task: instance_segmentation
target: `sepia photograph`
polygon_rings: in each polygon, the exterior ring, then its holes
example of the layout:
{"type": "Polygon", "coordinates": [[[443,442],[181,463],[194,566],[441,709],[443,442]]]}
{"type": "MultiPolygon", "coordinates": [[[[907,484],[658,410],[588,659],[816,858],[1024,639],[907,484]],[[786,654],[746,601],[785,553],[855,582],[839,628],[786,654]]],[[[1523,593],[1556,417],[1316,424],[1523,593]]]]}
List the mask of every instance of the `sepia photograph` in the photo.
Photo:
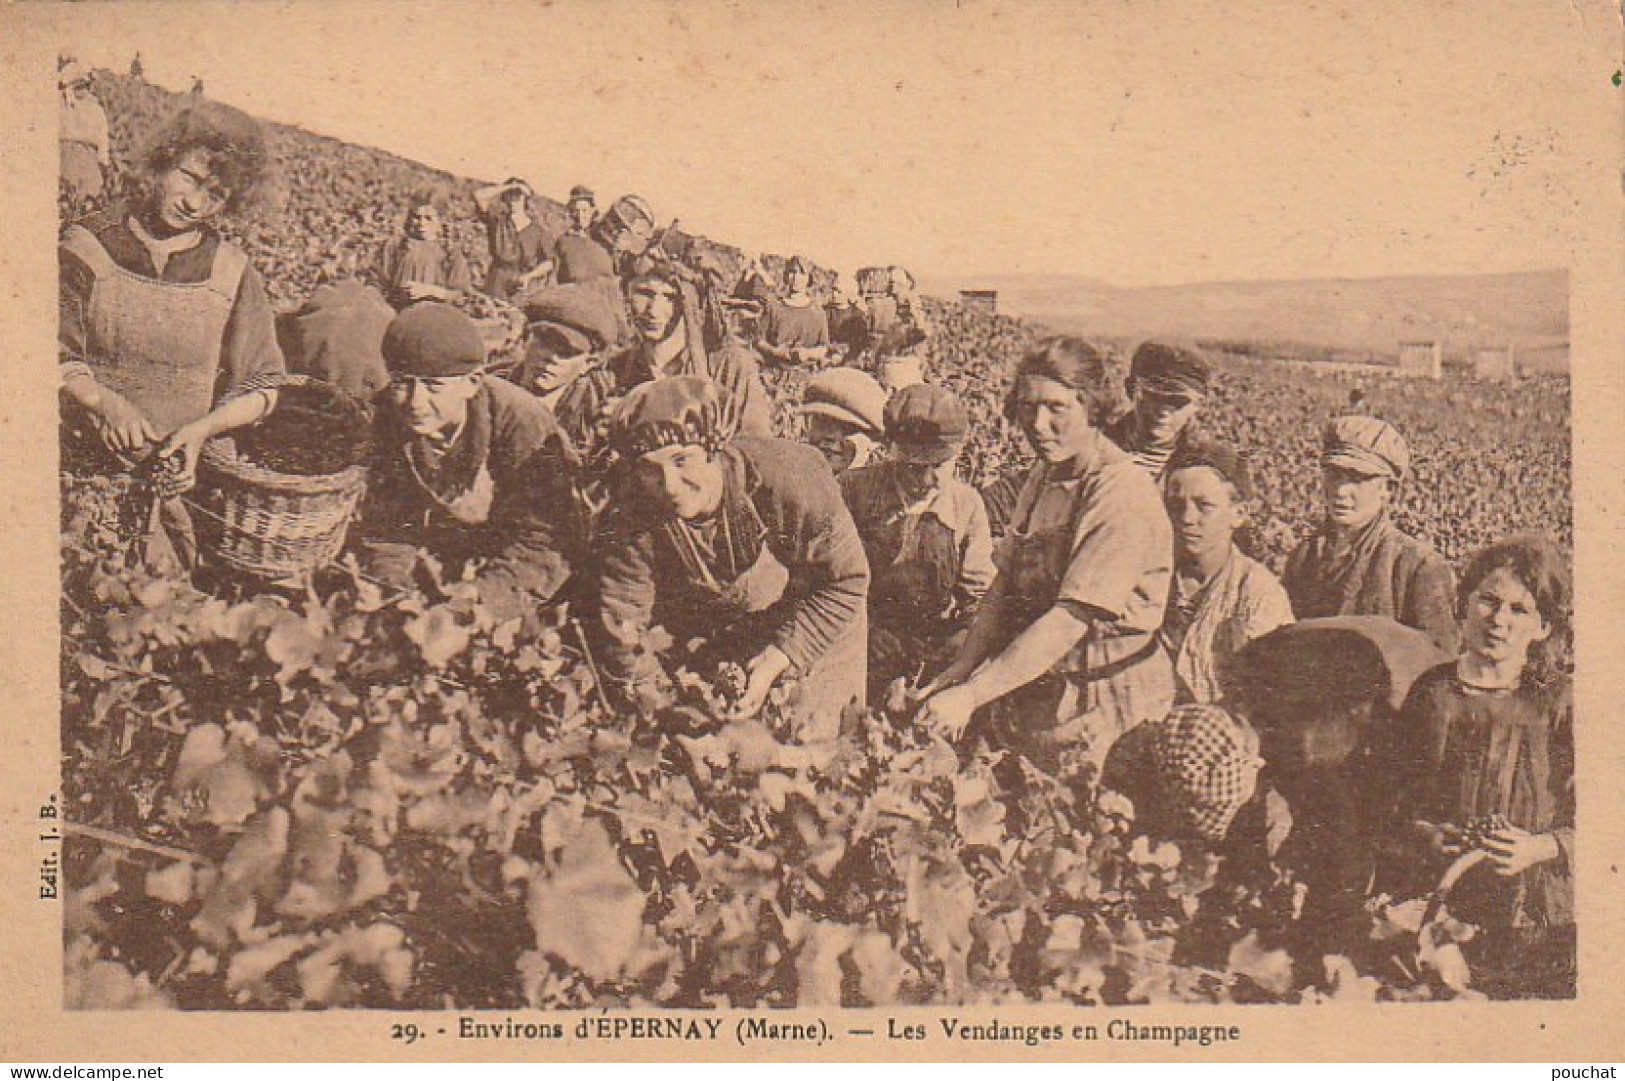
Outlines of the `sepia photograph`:
{"type": "MultiPolygon", "coordinates": [[[[1618,1007],[1620,779],[1612,629],[1619,387],[1620,14],[1606,5],[898,3],[97,4],[0,10],[14,157],[31,288],[1,302],[29,390],[6,409],[8,487],[31,508],[4,548],[30,586],[7,601],[17,679],[19,908],[60,933],[27,938],[55,1048],[129,1010],[209,1015],[227,1057],[236,1015],[390,1019],[275,1055],[379,1054],[604,1056],[647,1036],[638,1054],[893,1057],[910,1025],[925,1057],[1008,1055],[1329,1055],[1297,1040],[1352,1009],[1441,1033],[1406,1046],[1424,1058],[1462,1039],[1461,1012],[1524,1004],[1472,1057],[1555,1055],[1555,1031],[1618,1007]]],[[[1397,1053],[1377,1027],[1348,1036],[1354,1058],[1397,1053]]]]}

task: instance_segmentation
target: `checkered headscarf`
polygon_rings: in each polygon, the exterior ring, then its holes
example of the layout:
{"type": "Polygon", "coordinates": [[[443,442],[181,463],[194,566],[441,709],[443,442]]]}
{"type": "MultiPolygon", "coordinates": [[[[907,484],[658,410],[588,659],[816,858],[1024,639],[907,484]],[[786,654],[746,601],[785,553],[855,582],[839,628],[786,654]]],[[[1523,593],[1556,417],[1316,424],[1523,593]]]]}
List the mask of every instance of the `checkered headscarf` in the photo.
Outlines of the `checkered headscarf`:
{"type": "Polygon", "coordinates": [[[1186,824],[1211,843],[1222,840],[1240,809],[1253,795],[1260,762],[1257,735],[1249,725],[1216,705],[1194,704],[1177,707],[1161,721],[1153,721],[1149,750],[1151,770],[1170,807],[1176,808],[1186,824]]]}

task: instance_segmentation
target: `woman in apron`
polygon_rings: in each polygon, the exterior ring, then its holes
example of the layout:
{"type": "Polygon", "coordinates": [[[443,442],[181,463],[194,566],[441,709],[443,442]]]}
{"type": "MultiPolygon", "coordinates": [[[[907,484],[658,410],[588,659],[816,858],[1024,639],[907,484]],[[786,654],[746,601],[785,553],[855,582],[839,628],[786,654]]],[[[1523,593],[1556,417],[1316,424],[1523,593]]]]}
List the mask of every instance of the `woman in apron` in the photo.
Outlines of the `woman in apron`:
{"type": "Polygon", "coordinates": [[[667,660],[703,672],[729,661],[743,666],[746,684],[733,709],[737,718],[759,713],[775,683],[795,679],[785,710],[803,739],[832,737],[848,704],[864,702],[868,567],[860,540],[833,478],[814,449],[783,440],[745,436],[729,439],[716,384],[696,376],[676,376],[639,384],[620,402],[611,420],[610,439],[622,469],[600,547],[600,623],[607,683],[621,703],[637,703],[664,680],[662,661],[645,650],[649,629],[659,624],[675,639],[667,660]]]}
{"type": "MultiPolygon", "coordinates": [[[[235,109],[210,103],[188,108],[160,131],[143,164],[144,190],[134,202],[115,206],[67,228],[60,249],[59,340],[63,399],[64,468],[77,472],[121,473],[151,458],[173,463],[166,495],[189,487],[203,445],[212,437],[257,421],[276,404],[274,388],[246,394],[261,382],[272,387],[285,368],[264,286],[242,251],[218,235],[212,223],[242,206],[264,179],[270,161],[258,123],[235,109]]],[[[184,540],[180,509],[171,499],[165,513],[173,540],[184,540]]]]}
{"type": "Polygon", "coordinates": [[[1163,616],[1172,565],[1172,531],[1153,480],[1099,431],[1113,400],[1105,356],[1079,338],[1056,337],[1043,341],[1019,363],[1007,402],[1007,415],[1020,426],[1039,457],[1016,502],[1009,531],[995,555],[998,575],[983,601],[957,660],[928,687],[920,719],[948,738],[958,739],[981,710],[984,735],[996,745],[1017,752],[1048,773],[1060,770],[1063,751],[1076,747],[1098,763],[1117,736],[1139,722],[1165,715],[1174,697],[1171,665],[1155,637],[1163,616]]]}

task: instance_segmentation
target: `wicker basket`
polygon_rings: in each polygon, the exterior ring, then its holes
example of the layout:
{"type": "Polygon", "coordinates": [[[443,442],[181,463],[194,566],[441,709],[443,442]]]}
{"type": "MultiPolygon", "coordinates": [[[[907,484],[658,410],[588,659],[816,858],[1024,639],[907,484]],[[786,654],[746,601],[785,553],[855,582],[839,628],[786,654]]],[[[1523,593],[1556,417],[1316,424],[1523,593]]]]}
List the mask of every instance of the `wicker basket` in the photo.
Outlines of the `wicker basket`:
{"type": "MultiPolygon", "coordinates": [[[[304,577],[334,561],[343,547],[347,528],[365,488],[366,468],[358,464],[334,474],[310,476],[282,474],[251,463],[238,455],[230,439],[216,439],[204,447],[199,459],[197,488],[189,499],[200,513],[193,516],[200,546],[210,559],[236,571],[267,580],[304,577]]],[[[279,381],[284,387],[306,382],[306,377],[286,376],[279,381]]]]}

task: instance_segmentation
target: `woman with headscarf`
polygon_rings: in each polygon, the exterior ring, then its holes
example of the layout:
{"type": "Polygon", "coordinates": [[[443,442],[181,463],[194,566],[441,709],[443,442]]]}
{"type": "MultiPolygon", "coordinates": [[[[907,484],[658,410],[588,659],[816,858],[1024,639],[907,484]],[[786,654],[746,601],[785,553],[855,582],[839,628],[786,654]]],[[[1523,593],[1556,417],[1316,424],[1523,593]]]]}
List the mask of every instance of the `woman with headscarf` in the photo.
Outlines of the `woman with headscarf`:
{"type": "Polygon", "coordinates": [[[651,626],[660,625],[675,638],[673,660],[700,671],[729,662],[743,666],[746,684],[734,707],[738,717],[759,713],[774,686],[789,675],[797,680],[786,710],[804,737],[832,736],[847,705],[864,702],[868,567],[859,538],[836,483],[814,449],[788,441],[747,436],[729,439],[721,395],[714,382],[691,375],[640,383],[616,406],[609,431],[619,471],[599,540],[601,653],[609,688],[620,702],[638,703],[665,678],[660,658],[644,651],[651,626]]]}
{"type": "Polygon", "coordinates": [[[1158,642],[1172,565],[1172,532],[1153,480],[1099,430],[1114,399],[1105,354],[1078,338],[1058,337],[1041,341],[1018,365],[1007,402],[1007,415],[1020,425],[1039,458],[1016,503],[1011,530],[996,553],[997,577],[983,599],[958,658],[928,689],[921,719],[949,737],[959,737],[978,710],[988,707],[986,733],[997,744],[1025,754],[1037,766],[1055,772],[1069,744],[1083,743],[1088,754],[1101,757],[1115,737],[1139,722],[1164,715],[1173,701],[1172,668],[1158,642]]]}
{"type": "MultiPolygon", "coordinates": [[[[140,166],[140,194],[67,228],[60,247],[59,326],[65,469],[119,474],[152,457],[180,465],[173,489],[188,487],[206,440],[258,420],[275,405],[274,380],[285,368],[263,282],[243,252],[216,232],[215,221],[245,206],[267,175],[270,161],[259,124],[228,106],[203,103],[181,112],[160,130],[140,166]]],[[[188,558],[185,517],[176,500],[167,501],[165,537],[180,542],[183,562],[188,558]]]]}

